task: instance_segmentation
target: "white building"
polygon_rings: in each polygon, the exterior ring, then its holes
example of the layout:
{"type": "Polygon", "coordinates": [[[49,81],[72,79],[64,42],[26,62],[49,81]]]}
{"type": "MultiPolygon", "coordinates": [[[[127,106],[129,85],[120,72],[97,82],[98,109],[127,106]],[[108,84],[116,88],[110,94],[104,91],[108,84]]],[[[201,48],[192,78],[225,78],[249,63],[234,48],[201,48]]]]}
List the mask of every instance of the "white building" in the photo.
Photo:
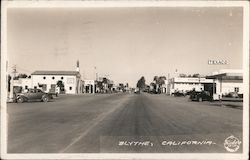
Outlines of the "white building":
{"type": "Polygon", "coordinates": [[[197,91],[206,90],[210,90],[207,88],[212,88],[213,80],[211,79],[202,78],[186,77],[174,77],[176,78],[172,78],[168,81],[168,85],[167,85],[169,89],[167,89],[170,95],[177,91],[181,92],[185,92],[183,93],[190,91],[194,89],[197,91]]]}
{"type": "Polygon", "coordinates": [[[167,90],[168,80],[164,80],[164,83],[161,87],[161,93],[167,93],[167,90]]]}
{"type": "Polygon", "coordinates": [[[30,78],[20,78],[17,80],[13,80],[13,86],[16,87],[22,87],[22,89],[34,88],[32,86],[32,79],[30,78]]]}
{"type": "Polygon", "coordinates": [[[214,72],[210,75],[205,78],[207,78],[211,79],[215,83],[213,91],[213,95],[214,99],[221,99],[223,95],[227,95],[228,93],[233,92],[240,94],[243,94],[243,70],[229,69],[224,69],[216,72],[214,72]]]}
{"type": "Polygon", "coordinates": [[[82,85],[83,87],[82,88],[82,92],[85,93],[90,93],[94,94],[96,90],[96,87],[95,80],[83,80],[82,83],[83,81],[82,85]]]}
{"type": "Polygon", "coordinates": [[[53,92],[56,88],[58,83],[62,83],[64,86],[62,90],[61,88],[61,93],[72,94],[76,94],[81,93],[81,76],[79,72],[77,71],[36,71],[31,74],[32,84],[32,88],[41,88],[43,91],[48,92],[53,92]]]}

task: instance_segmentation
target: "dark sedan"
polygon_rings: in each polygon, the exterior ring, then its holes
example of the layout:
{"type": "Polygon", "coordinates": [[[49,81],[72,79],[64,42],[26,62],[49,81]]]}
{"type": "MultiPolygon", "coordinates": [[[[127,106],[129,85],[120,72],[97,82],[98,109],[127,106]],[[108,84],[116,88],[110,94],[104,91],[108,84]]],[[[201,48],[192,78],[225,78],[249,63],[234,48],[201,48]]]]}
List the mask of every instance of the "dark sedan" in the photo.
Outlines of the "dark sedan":
{"type": "Polygon", "coordinates": [[[178,92],[173,93],[175,97],[179,97],[184,96],[186,95],[182,92],[176,91],[178,92]]]}
{"type": "Polygon", "coordinates": [[[39,89],[28,89],[28,91],[24,93],[17,93],[16,98],[16,102],[21,103],[26,101],[39,100],[44,102],[48,102],[49,100],[49,99],[53,98],[51,94],[46,93],[39,89]]]}
{"type": "Polygon", "coordinates": [[[211,95],[210,97],[210,93],[206,91],[195,91],[190,94],[190,99],[193,101],[197,101],[201,102],[207,100],[208,101],[212,101],[213,99],[211,95]]]}

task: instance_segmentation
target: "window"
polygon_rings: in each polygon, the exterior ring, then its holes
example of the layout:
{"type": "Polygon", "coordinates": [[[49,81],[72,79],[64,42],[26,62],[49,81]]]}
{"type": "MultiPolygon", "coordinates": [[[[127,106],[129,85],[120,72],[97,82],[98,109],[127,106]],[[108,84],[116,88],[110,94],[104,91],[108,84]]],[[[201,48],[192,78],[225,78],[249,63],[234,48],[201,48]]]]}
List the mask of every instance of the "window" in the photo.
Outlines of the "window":
{"type": "Polygon", "coordinates": [[[46,77],[43,77],[43,79],[46,79],[46,77]]]}
{"type": "Polygon", "coordinates": [[[53,75],[52,79],[54,80],[55,78],[53,75]]]}
{"type": "Polygon", "coordinates": [[[61,77],[61,80],[65,79],[63,78],[65,77],[61,77]]]}
{"type": "Polygon", "coordinates": [[[235,87],[234,90],[237,94],[239,91],[239,87],[235,87]]]}
{"type": "Polygon", "coordinates": [[[47,90],[47,85],[45,84],[42,85],[42,90],[45,91],[47,90]]]}
{"type": "Polygon", "coordinates": [[[25,89],[28,89],[28,87],[29,86],[25,85],[25,89]]]}
{"type": "Polygon", "coordinates": [[[69,87],[69,90],[72,90],[72,87],[69,87]]]}
{"type": "Polygon", "coordinates": [[[34,86],[34,89],[37,89],[37,86],[34,86]]]}

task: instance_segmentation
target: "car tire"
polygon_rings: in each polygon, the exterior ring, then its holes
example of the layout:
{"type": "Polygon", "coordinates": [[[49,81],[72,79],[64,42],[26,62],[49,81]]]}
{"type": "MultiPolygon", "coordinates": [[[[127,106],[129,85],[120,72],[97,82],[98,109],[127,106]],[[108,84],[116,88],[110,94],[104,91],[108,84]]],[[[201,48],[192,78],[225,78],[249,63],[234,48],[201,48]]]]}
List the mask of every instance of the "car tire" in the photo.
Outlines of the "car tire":
{"type": "Polygon", "coordinates": [[[24,98],[22,97],[18,97],[16,101],[18,102],[16,103],[23,103],[24,102],[24,98]]]}
{"type": "Polygon", "coordinates": [[[201,96],[200,98],[199,96],[198,101],[201,102],[203,101],[201,96]]]}
{"type": "Polygon", "coordinates": [[[49,97],[47,96],[43,96],[42,101],[44,102],[48,102],[49,101],[49,97]]]}

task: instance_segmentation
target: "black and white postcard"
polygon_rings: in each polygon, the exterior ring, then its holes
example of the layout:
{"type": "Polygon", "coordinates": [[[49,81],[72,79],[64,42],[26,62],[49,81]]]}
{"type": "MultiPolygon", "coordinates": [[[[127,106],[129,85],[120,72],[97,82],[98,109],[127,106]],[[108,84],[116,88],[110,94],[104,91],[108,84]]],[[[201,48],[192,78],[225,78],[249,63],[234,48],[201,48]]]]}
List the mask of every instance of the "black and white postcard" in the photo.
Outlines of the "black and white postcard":
{"type": "Polygon", "coordinates": [[[249,105],[249,3],[244,1],[88,1],[2,1],[1,60],[1,158],[6,159],[248,159],[249,105]]]}

